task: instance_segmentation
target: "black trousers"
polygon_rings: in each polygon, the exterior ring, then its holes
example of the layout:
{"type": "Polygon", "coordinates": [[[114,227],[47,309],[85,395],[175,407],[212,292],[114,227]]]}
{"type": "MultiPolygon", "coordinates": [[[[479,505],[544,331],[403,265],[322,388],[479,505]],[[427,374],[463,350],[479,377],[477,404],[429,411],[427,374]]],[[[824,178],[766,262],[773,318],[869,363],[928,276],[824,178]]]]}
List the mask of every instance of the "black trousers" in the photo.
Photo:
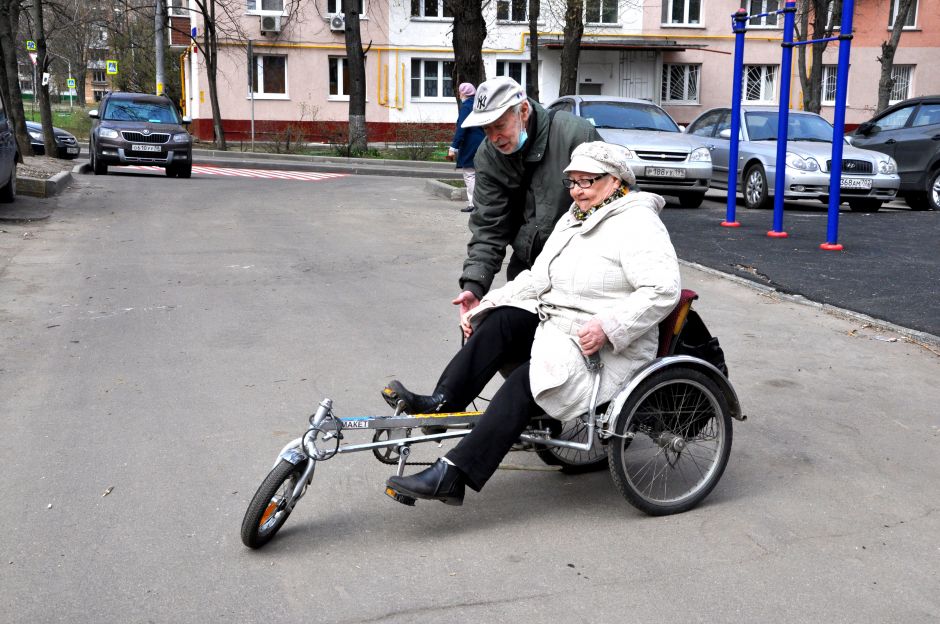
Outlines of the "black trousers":
{"type": "Polygon", "coordinates": [[[499,464],[533,416],[543,413],[532,397],[529,381],[529,363],[531,347],[539,321],[536,315],[520,309],[507,307],[493,310],[483,320],[460,351],[455,355],[442,374],[435,390],[442,393],[446,400],[440,411],[462,411],[476,397],[495,374],[506,364],[513,362],[525,362],[513,371],[496,393],[485,411],[469,434],[460,440],[456,447],[446,454],[446,458],[462,471],[469,486],[478,492],[495,472],[499,464]]]}

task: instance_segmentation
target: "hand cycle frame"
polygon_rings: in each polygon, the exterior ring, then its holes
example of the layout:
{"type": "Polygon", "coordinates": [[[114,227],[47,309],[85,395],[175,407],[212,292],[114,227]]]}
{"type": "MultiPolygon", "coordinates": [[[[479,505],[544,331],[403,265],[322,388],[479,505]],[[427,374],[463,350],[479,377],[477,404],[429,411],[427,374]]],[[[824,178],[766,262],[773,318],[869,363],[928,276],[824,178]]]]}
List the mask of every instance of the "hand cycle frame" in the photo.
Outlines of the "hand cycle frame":
{"type": "MultiPolygon", "coordinates": [[[[558,422],[545,416],[535,419],[519,437],[523,447],[536,451],[545,462],[560,465],[563,472],[582,472],[609,466],[614,483],[629,502],[649,515],[665,515],[690,510],[708,495],[720,479],[729,457],[732,437],[731,418],[745,421],[735,391],[725,375],[711,363],[694,356],[667,354],[652,361],[627,382],[599,414],[597,402],[602,366],[595,355],[585,361],[594,381],[589,410],[572,421],[576,435],[559,435],[558,422]],[[585,461],[569,461],[554,452],[584,453],[585,461]],[[695,470],[682,471],[689,462],[695,470]]],[[[401,401],[392,416],[334,416],[332,399],[324,398],[309,419],[307,432],[283,446],[269,474],[250,503],[242,525],[242,541],[255,549],[271,540],[309,488],[318,463],[349,452],[371,451],[384,463],[397,464],[397,475],[403,475],[413,445],[465,437],[483,411],[414,415],[405,413],[401,401]],[[372,443],[344,443],[347,434],[361,430],[374,430],[372,443]],[[412,429],[446,426],[446,432],[411,436],[412,429]],[[394,430],[404,431],[404,437],[391,438],[394,430]]],[[[669,340],[661,341],[660,352],[675,352],[695,292],[683,291],[683,297],[673,314],[660,325],[660,332],[668,331],[669,340]]],[[[411,506],[416,500],[386,488],[386,495],[411,506]]]]}

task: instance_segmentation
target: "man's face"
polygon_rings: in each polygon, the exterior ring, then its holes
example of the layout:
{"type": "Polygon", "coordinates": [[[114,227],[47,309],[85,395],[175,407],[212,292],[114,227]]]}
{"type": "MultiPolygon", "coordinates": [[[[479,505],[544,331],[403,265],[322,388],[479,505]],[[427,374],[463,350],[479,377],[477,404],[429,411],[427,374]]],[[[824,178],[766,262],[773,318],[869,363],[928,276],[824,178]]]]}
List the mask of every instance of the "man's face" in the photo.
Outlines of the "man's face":
{"type": "Polygon", "coordinates": [[[494,122],[482,127],[488,140],[502,153],[511,154],[518,148],[520,133],[527,123],[530,111],[528,102],[523,102],[518,112],[512,106],[494,122]]]}

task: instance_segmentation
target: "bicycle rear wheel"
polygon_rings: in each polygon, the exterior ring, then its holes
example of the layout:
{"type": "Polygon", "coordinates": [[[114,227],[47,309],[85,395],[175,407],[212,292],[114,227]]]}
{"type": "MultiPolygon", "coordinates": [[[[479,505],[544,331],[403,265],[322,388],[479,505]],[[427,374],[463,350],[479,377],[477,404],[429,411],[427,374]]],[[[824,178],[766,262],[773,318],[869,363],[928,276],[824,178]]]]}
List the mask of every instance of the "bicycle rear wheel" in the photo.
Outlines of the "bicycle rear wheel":
{"type": "Polygon", "coordinates": [[[624,404],[614,432],[621,436],[611,439],[609,462],[613,481],[627,500],[645,513],[656,516],[679,513],[690,509],[702,501],[717,484],[728,462],[732,441],[731,415],[726,398],[716,383],[705,374],[693,368],[679,366],[658,371],[641,383],[624,404]]]}
{"type": "Polygon", "coordinates": [[[243,543],[250,548],[260,548],[270,541],[284,524],[292,511],[286,507],[288,498],[303,474],[306,462],[295,465],[285,460],[281,460],[263,481],[250,503],[242,523],[241,536],[243,543]]]}

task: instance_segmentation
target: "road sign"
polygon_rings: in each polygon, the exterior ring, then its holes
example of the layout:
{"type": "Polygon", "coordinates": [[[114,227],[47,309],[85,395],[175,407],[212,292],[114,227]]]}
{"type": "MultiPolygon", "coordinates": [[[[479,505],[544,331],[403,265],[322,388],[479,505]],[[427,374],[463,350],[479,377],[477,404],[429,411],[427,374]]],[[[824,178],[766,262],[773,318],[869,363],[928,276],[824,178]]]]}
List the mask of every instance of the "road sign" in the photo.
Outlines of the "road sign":
{"type": "Polygon", "coordinates": [[[33,65],[35,66],[37,63],[38,54],[34,52],[30,52],[29,55],[31,59],[33,65]]]}
{"type": "Polygon", "coordinates": [[[37,49],[36,44],[36,42],[32,40],[27,40],[26,43],[26,47],[27,51],[34,51],[37,49]]]}
{"type": "Polygon", "coordinates": [[[118,74],[118,60],[106,60],[106,73],[109,75],[114,75],[118,74]]]}
{"type": "Polygon", "coordinates": [[[68,78],[70,79],[67,79],[67,88],[72,89],[74,89],[76,85],[76,80],[72,78],[68,78]]]}

